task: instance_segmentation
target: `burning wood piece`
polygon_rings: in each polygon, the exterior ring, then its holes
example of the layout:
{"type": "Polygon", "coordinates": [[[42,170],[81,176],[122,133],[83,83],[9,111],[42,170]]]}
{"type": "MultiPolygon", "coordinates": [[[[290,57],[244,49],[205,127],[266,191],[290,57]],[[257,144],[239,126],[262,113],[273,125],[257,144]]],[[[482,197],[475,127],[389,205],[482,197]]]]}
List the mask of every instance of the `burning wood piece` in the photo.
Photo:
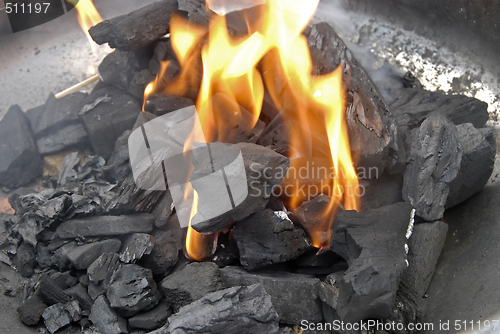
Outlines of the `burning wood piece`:
{"type": "Polygon", "coordinates": [[[118,254],[114,253],[104,253],[90,265],[87,270],[89,280],[88,287],[88,293],[90,297],[94,300],[100,295],[106,292],[109,286],[111,278],[118,268],[119,269],[121,265],[118,254]]]}
{"type": "Polygon", "coordinates": [[[17,188],[27,184],[43,172],[42,162],[28,122],[22,110],[16,105],[11,107],[0,122],[0,140],[2,144],[0,148],[0,184],[8,188],[17,188]]]}
{"type": "Polygon", "coordinates": [[[141,8],[128,14],[120,16],[104,21],[89,29],[89,32],[93,40],[100,45],[108,43],[110,47],[125,51],[137,50],[162,37],[169,32],[170,17],[178,8],[177,0],[166,0],[157,2],[141,8]]]}
{"type": "Polygon", "coordinates": [[[166,277],[160,284],[160,288],[166,299],[176,312],[181,308],[211,293],[222,289],[223,285],[218,266],[213,263],[206,262],[200,263],[192,263],[187,265],[184,269],[166,277]]]}
{"type": "Polygon", "coordinates": [[[279,328],[278,323],[278,317],[272,303],[269,295],[261,284],[256,284],[246,287],[239,286],[211,293],[199,300],[180,309],[178,313],[170,317],[167,325],[155,331],[150,334],[159,334],[189,332],[218,333],[236,334],[243,333],[265,333],[274,334],[278,333],[279,328]]]}
{"type": "Polygon", "coordinates": [[[157,305],[161,298],[161,294],[158,290],[150,270],[134,264],[127,264],[116,270],[111,279],[106,295],[112,308],[116,310],[119,314],[125,317],[129,317],[134,315],[143,310],[148,310],[157,305]]]}
{"type": "Polygon", "coordinates": [[[153,330],[165,325],[168,319],[172,314],[172,310],[169,304],[163,299],[159,304],[152,309],[148,311],[140,313],[128,319],[128,322],[130,327],[148,330],[153,330]]]}
{"type": "Polygon", "coordinates": [[[312,276],[282,272],[272,272],[270,271],[257,274],[247,272],[240,267],[224,267],[220,271],[225,286],[233,287],[236,286],[250,286],[254,284],[260,283],[271,296],[271,301],[278,314],[280,323],[297,324],[303,320],[307,320],[311,322],[318,322],[322,321],[321,303],[318,297],[318,287],[320,280],[312,276]]]}
{"type": "Polygon", "coordinates": [[[276,263],[280,263],[295,259],[310,248],[311,244],[304,231],[294,225],[285,212],[275,212],[271,210],[265,210],[254,214],[244,220],[237,222],[234,228],[234,237],[237,243],[240,255],[240,262],[246,269],[253,270],[268,265],[276,263]]]}
{"type": "Polygon", "coordinates": [[[459,171],[455,179],[449,185],[449,194],[446,203],[446,208],[452,207],[466,200],[481,190],[487,182],[493,171],[496,153],[496,142],[494,130],[490,128],[476,129],[473,125],[469,124],[462,124],[457,126],[458,138],[462,147],[462,158],[459,171]]]}
{"type": "Polygon", "coordinates": [[[108,159],[112,154],[117,138],[124,132],[131,129],[141,110],[141,104],[135,99],[121,90],[113,87],[104,87],[93,92],[81,103],[84,105],[79,114],[82,122],[88,135],[95,152],[105,159],[108,159]]]}
{"type": "Polygon", "coordinates": [[[95,242],[81,246],[78,246],[68,252],[67,257],[71,263],[73,267],[79,270],[83,270],[88,268],[101,254],[105,253],[109,253],[118,252],[121,245],[121,241],[117,239],[110,239],[97,242],[95,242]]]}
{"type": "Polygon", "coordinates": [[[97,298],[92,307],[91,313],[89,318],[99,332],[104,333],[115,334],[119,334],[128,333],[127,325],[127,321],[116,313],[116,311],[111,308],[107,299],[103,294],[97,298]]]}
{"type": "Polygon", "coordinates": [[[56,232],[60,238],[94,237],[101,236],[116,236],[133,233],[148,233],[153,230],[154,222],[154,216],[147,214],[136,214],[138,215],[122,216],[104,216],[90,217],[79,219],[67,220],[57,227],[56,232]]]}
{"type": "MultiPolygon", "coordinates": [[[[263,210],[267,204],[273,191],[279,184],[288,170],[289,162],[288,158],[276,153],[270,149],[250,143],[240,143],[236,145],[241,151],[244,162],[244,166],[246,171],[248,194],[242,202],[231,210],[217,217],[207,220],[203,218],[205,212],[214,212],[213,202],[204,202],[208,199],[201,198],[198,207],[198,212],[193,218],[191,223],[193,228],[200,232],[215,232],[220,230],[232,222],[241,220],[249,216],[253,213],[263,210]]],[[[215,170],[219,170],[225,166],[219,165],[226,160],[227,146],[220,143],[212,143],[211,150],[215,170]]],[[[195,168],[192,173],[191,178],[197,178],[198,174],[201,176],[206,174],[206,165],[211,166],[210,160],[206,160],[210,156],[204,155],[197,158],[195,154],[193,161],[195,168]]],[[[213,187],[213,185],[199,182],[192,185],[198,192],[205,187],[213,187]]],[[[223,212],[226,210],[220,210],[217,212],[223,212]]]]}
{"type": "Polygon", "coordinates": [[[416,210],[416,214],[428,221],[436,220],[443,217],[445,204],[449,193],[449,185],[456,177],[460,167],[462,156],[462,148],[455,125],[444,117],[435,115],[426,119],[415,133],[412,141],[411,154],[409,158],[409,163],[405,172],[404,179],[403,196],[416,210]]]}
{"type": "Polygon", "coordinates": [[[347,322],[354,322],[364,319],[379,318],[383,319],[389,316],[394,306],[397,292],[402,275],[407,266],[406,260],[407,234],[413,223],[411,206],[405,203],[398,203],[364,213],[358,213],[354,211],[345,211],[337,213],[333,235],[331,241],[331,249],[347,260],[349,267],[343,276],[339,286],[338,306],[336,310],[342,319],[347,322]]]}

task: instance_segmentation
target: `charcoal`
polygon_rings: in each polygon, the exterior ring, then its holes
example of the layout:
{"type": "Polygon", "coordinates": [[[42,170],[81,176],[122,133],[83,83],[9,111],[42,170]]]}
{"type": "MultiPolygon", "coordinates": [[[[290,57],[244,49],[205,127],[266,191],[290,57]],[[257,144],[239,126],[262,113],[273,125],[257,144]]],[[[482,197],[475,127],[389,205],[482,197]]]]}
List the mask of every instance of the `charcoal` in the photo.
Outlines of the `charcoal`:
{"type": "Polygon", "coordinates": [[[128,89],[127,92],[138,99],[143,99],[145,90],[148,84],[157,78],[146,69],[144,69],[135,73],[133,76],[128,89]]]}
{"type": "Polygon", "coordinates": [[[19,272],[21,276],[25,277],[29,277],[33,275],[34,271],[34,267],[36,263],[36,255],[33,246],[27,243],[23,242],[18,248],[15,256],[14,257],[13,262],[15,266],[19,272]]]}
{"type": "Polygon", "coordinates": [[[236,265],[239,261],[240,256],[238,247],[235,239],[231,230],[227,233],[219,233],[217,240],[218,243],[216,251],[213,256],[211,260],[213,262],[219,266],[219,269],[229,265],[236,265]]]}
{"type": "Polygon", "coordinates": [[[106,20],[91,28],[89,32],[94,41],[100,45],[108,42],[110,47],[125,51],[137,50],[159,39],[169,32],[170,16],[178,9],[177,0],[168,0],[154,3],[127,14],[106,20]]]}
{"type": "Polygon", "coordinates": [[[209,22],[210,14],[215,14],[211,10],[207,9],[204,1],[200,0],[178,0],[179,6],[179,10],[186,11],[188,14],[189,22],[199,25],[206,26],[209,22]]]}
{"type": "Polygon", "coordinates": [[[41,268],[43,269],[50,268],[53,264],[52,260],[53,252],[51,252],[46,246],[39,244],[38,243],[36,250],[36,261],[41,268]]]}
{"type": "Polygon", "coordinates": [[[140,265],[151,270],[155,274],[164,274],[177,263],[179,251],[175,241],[169,234],[168,232],[159,230],[154,232],[153,236],[155,241],[151,253],[143,255],[139,262],[140,265]]]}
{"type": "Polygon", "coordinates": [[[42,112],[36,117],[31,117],[31,123],[35,139],[40,153],[45,155],[52,154],[67,148],[82,145],[88,142],[88,137],[79,119],[78,114],[82,102],[87,96],[87,94],[77,92],[57,100],[52,94],[47,101],[42,112]]]}
{"type": "Polygon", "coordinates": [[[331,199],[327,196],[322,194],[309,201],[303,203],[293,211],[294,215],[308,234],[311,239],[325,246],[330,238],[330,232],[321,227],[326,225],[325,222],[324,213],[327,212],[331,199]]]}
{"type": "Polygon", "coordinates": [[[295,260],[293,262],[297,267],[294,272],[302,274],[313,275],[329,275],[329,274],[347,270],[348,266],[346,261],[341,257],[330,250],[323,247],[320,251],[313,249],[295,260]]]}
{"type": "Polygon", "coordinates": [[[173,200],[171,195],[169,191],[166,191],[162,196],[155,207],[151,213],[155,218],[155,228],[162,229],[166,227],[168,218],[173,214],[174,209],[173,200]]]}
{"type": "Polygon", "coordinates": [[[108,301],[104,295],[102,295],[97,298],[92,307],[91,313],[89,318],[99,332],[109,334],[124,334],[128,333],[127,324],[126,320],[117,314],[110,306],[108,301]]]}
{"type": "Polygon", "coordinates": [[[247,272],[239,267],[226,267],[219,270],[225,287],[232,287],[241,285],[246,286],[258,283],[262,284],[265,289],[271,296],[271,300],[278,315],[281,323],[294,324],[298,324],[303,320],[307,320],[313,322],[318,322],[322,320],[321,303],[318,297],[318,286],[320,281],[312,276],[276,271],[269,271],[256,274],[247,272]]]}
{"type": "Polygon", "coordinates": [[[157,305],[161,298],[161,295],[157,288],[156,284],[153,278],[151,270],[143,268],[134,264],[127,264],[118,269],[112,277],[106,295],[112,308],[116,310],[119,314],[125,317],[129,317],[134,315],[143,310],[148,310],[157,305]]]}
{"type": "Polygon", "coordinates": [[[119,255],[121,262],[128,263],[134,263],[138,260],[144,255],[152,252],[155,242],[154,238],[150,235],[145,233],[134,233],[127,236],[123,241],[122,246],[120,250],[119,255]]]}
{"type": "Polygon", "coordinates": [[[493,171],[496,153],[496,141],[493,129],[489,128],[479,129],[474,128],[472,124],[462,124],[457,126],[458,138],[461,144],[463,150],[460,168],[456,177],[449,185],[449,194],[446,203],[446,208],[452,207],[464,201],[481,190],[487,182],[493,171]]]}
{"type": "Polygon", "coordinates": [[[87,270],[89,279],[88,288],[88,292],[91,298],[95,300],[98,296],[106,292],[107,288],[109,287],[110,281],[112,276],[121,265],[119,259],[119,255],[116,253],[104,253],[90,265],[87,270]]]}
{"type": "Polygon", "coordinates": [[[403,183],[404,178],[402,173],[400,174],[391,174],[385,173],[382,175],[369,180],[360,180],[359,183],[364,192],[363,196],[361,198],[361,211],[365,211],[371,209],[375,209],[384,206],[404,201],[402,193],[403,183]]]}
{"type": "Polygon", "coordinates": [[[78,284],[78,278],[75,278],[77,277],[71,275],[70,272],[55,272],[51,274],[50,273],[50,277],[54,282],[57,286],[64,290],[72,287],[78,284]]]}
{"type": "Polygon", "coordinates": [[[56,304],[49,307],[43,312],[42,317],[44,318],[44,322],[47,329],[51,334],[55,333],[58,330],[68,325],[72,322],[78,322],[81,318],[81,311],[79,305],[77,301],[73,301],[65,304],[56,304]]]}
{"type": "MultiPolygon", "coordinates": [[[[115,51],[107,55],[100,64],[98,69],[101,80],[107,84],[111,84],[125,91],[129,90],[131,82],[136,73],[146,68],[148,64],[148,59],[146,50],[142,50],[134,52],[132,51],[125,51],[115,50],[115,51]]],[[[138,98],[143,98],[144,91],[142,91],[142,95],[138,98]]]]}
{"type": "Polygon", "coordinates": [[[294,225],[285,212],[281,211],[277,212],[268,209],[263,211],[256,213],[241,221],[237,222],[234,228],[234,238],[236,239],[240,255],[240,262],[246,269],[253,270],[267,265],[289,261],[298,257],[310,248],[311,244],[304,230],[294,225]]]}
{"type": "Polygon", "coordinates": [[[85,237],[108,236],[122,235],[132,233],[148,233],[152,231],[154,224],[154,216],[147,214],[136,214],[138,215],[118,216],[104,216],[90,217],[79,219],[74,219],[63,222],[56,230],[57,235],[61,238],[75,238],[81,236],[85,237]]]}
{"type": "Polygon", "coordinates": [[[158,328],[166,324],[168,318],[172,315],[172,310],[169,305],[164,299],[159,304],[152,309],[148,311],[140,313],[130,318],[128,321],[130,327],[143,329],[148,330],[153,330],[158,328]]]}
{"type": "Polygon", "coordinates": [[[119,89],[111,86],[95,91],[82,102],[84,106],[79,113],[80,118],[88,135],[90,141],[96,153],[107,160],[112,154],[117,138],[125,131],[131,129],[138,115],[141,111],[141,106],[138,100],[119,89]]]}
{"type": "Polygon", "coordinates": [[[67,295],[78,302],[84,310],[86,310],[90,311],[93,303],[93,301],[89,295],[87,291],[87,289],[83,284],[79,283],[74,286],[63,291],[67,294],[67,295]]]}
{"type": "Polygon", "coordinates": [[[81,161],[79,155],[78,157],[78,152],[73,152],[65,156],[61,165],[58,176],[58,182],[57,180],[58,185],[65,185],[68,179],[76,178],[78,175],[77,168],[80,164],[81,161]]]}
{"type": "Polygon", "coordinates": [[[63,245],[54,252],[50,261],[61,270],[69,269],[70,261],[67,254],[77,247],[77,243],[73,241],[63,245]]]}
{"type": "Polygon", "coordinates": [[[349,108],[346,119],[350,141],[350,147],[354,156],[359,157],[357,166],[365,168],[374,167],[382,174],[385,169],[392,170],[398,167],[398,165],[404,163],[404,148],[399,146],[397,141],[398,129],[394,118],[391,114],[382,96],[372,81],[331,26],[326,23],[319,23],[306,29],[304,34],[307,37],[316,74],[325,74],[333,71],[341,64],[344,74],[343,79],[344,85],[347,89],[347,95],[349,102],[349,108]]]}
{"type": "Polygon", "coordinates": [[[109,253],[118,252],[121,246],[121,241],[117,239],[110,239],[102,241],[95,242],[76,247],[67,254],[67,256],[71,263],[75,268],[80,270],[87,269],[101,254],[105,253],[109,253]]]}
{"type": "Polygon", "coordinates": [[[420,127],[424,120],[433,115],[439,115],[447,117],[450,121],[457,125],[467,123],[471,123],[477,128],[482,128],[489,119],[489,115],[487,110],[488,106],[487,104],[474,98],[469,97],[462,95],[447,95],[441,92],[431,92],[420,89],[409,89],[395,101],[391,105],[391,110],[399,126],[405,126],[414,129],[420,127]]]}
{"type": "Polygon", "coordinates": [[[21,109],[17,105],[11,107],[0,122],[0,141],[2,144],[0,147],[0,185],[11,189],[20,187],[25,185],[41,174],[43,169],[42,162],[29,125],[27,120],[21,109]]]}
{"type": "Polygon", "coordinates": [[[196,332],[205,333],[225,333],[229,334],[244,333],[267,333],[269,334],[278,333],[279,328],[278,323],[278,316],[271,302],[271,298],[262,285],[256,284],[246,287],[239,286],[211,293],[203,298],[184,307],[176,314],[170,317],[167,325],[155,331],[150,334],[183,333],[192,333],[196,332]]]}
{"type": "Polygon", "coordinates": [[[383,207],[363,213],[358,213],[354,211],[346,211],[338,212],[335,218],[333,234],[330,245],[332,250],[346,259],[349,265],[339,284],[339,292],[337,312],[344,322],[353,322],[370,318],[385,318],[389,316],[393,308],[402,274],[407,267],[406,256],[407,231],[413,222],[412,216],[414,212],[409,204],[403,202],[383,207]]]}
{"type": "Polygon", "coordinates": [[[338,284],[338,280],[341,280],[342,276],[339,272],[334,274],[331,274],[327,276],[324,282],[320,282],[318,289],[318,293],[321,300],[326,304],[335,310],[338,306],[339,289],[338,284]]]}
{"type": "Polygon", "coordinates": [[[123,182],[131,173],[131,169],[129,161],[128,142],[128,138],[131,132],[130,130],[126,130],[117,140],[113,152],[110,157],[105,168],[108,176],[109,177],[116,182],[119,183],[123,182]]]}
{"type": "Polygon", "coordinates": [[[175,313],[182,307],[202,298],[208,294],[223,288],[223,284],[221,280],[219,269],[215,264],[208,262],[194,263],[189,264],[182,270],[168,276],[160,283],[160,288],[165,298],[173,306],[175,313]]]}
{"type": "Polygon", "coordinates": [[[57,285],[55,281],[47,275],[43,275],[40,280],[39,287],[37,291],[39,293],[40,297],[46,304],[51,305],[61,303],[66,303],[70,301],[69,296],[65,293],[61,287],[57,285]]]}
{"type": "MultiPolygon", "coordinates": [[[[203,218],[204,212],[223,212],[226,210],[214,208],[213,199],[200,196],[198,207],[198,212],[192,219],[192,227],[196,230],[203,233],[208,232],[215,232],[220,230],[232,222],[241,220],[249,216],[253,213],[263,210],[267,204],[272,193],[279,184],[285,175],[288,169],[289,161],[286,157],[276,153],[269,149],[258,145],[247,143],[239,143],[237,145],[241,151],[246,172],[248,193],[245,199],[231,210],[217,217],[207,220],[203,218]]],[[[226,145],[219,143],[214,143],[210,145],[211,151],[214,163],[213,167],[210,161],[202,160],[208,156],[199,157],[193,156],[193,163],[195,167],[191,175],[192,180],[209,172],[206,168],[211,165],[215,170],[219,170],[227,160],[227,154],[228,150],[226,145]]],[[[199,182],[192,182],[195,189],[199,193],[212,193],[206,187],[213,187],[213,184],[205,184],[208,179],[198,179],[199,182]]],[[[235,189],[231,189],[234,194],[235,189]]]]}
{"type": "Polygon", "coordinates": [[[145,105],[145,110],[157,116],[161,116],[173,111],[185,108],[194,105],[193,101],[187,98],[174,96],[154,95],[149,97],[145,105]]]}
{"type": "Polygon", "coordinates": [[[25,325],[32,326],[37,325],[44,311],[48,306],[42,299],[39,293],[35,293],[32,297],[28,298],[24,303],[17,308],[17,312],[20,319],[25,325]]]}
{"type": "Polygon", "coordinates": [[[445,204],[449,193],[449,185],[456,177],[460,167],[462,156],[462,148],[455,125],[442,116],[431,116],[423,122],[420,128],[414,133],[408,165],[404,175],[403,197],[416,209],[416,214],[429,222],[443,217],[445,204]]]}

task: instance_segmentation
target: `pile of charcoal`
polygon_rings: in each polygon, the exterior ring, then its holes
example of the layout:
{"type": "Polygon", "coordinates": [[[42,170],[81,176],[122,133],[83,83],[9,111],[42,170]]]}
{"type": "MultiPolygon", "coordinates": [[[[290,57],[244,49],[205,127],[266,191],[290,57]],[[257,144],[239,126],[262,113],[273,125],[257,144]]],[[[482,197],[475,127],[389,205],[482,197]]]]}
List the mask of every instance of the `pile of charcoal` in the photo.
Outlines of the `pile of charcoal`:
{"type": "MultiPolygon", "coordinates": [[[[376,175],[360,178],[365,191],[360,212],[338,209],[331,231],[323,231],[320,237],[331,242],[319,251],[312,246],[311,235],[331,199],[323,194],[303,203],[291,212],[277,196],[250,197],[225,215],[192,226],[200,232],[218,232],[217,250],[206,262],[188,261],[185,248],[186,227],[181,229],[169,190],[145,190],[137,186],[130,163],[128,139],[132,132],[153,119],[192,105],[197,94],[182,97],[153,95],[145,103],[145,112],[141,112],[144,87],[160,74],[160,62],[168,60],[172,64],[161,79],[167,82],[179,74],[180,66],[167,36],[170,16],[177,10],[194,23],[207,24],[210,16],[201,0],[165,0],[99,24],[89,30],[95,41],[116,48],[99,66],[101,80],[90,94],[76,93],[58,100],[51,96],[43,106],[24,112],[14,105],[0,122],[0,186],[13,193],[7,198],[15,213],[0,215],[0,260],[14,267],[23,277],[29,278],[18,313],[23,323],[31,327],[43,322],[50,334],[68,326],[91,327],[103,334],[136,333],[291,333],[309,323],[322,330],[338,319],[351,324],[367,319],[401,323],[419,322],[426,307],[424,298],[449,228],[442,220],[446,209],[460,204],[482,189],[492,173],[496,150],[494,132],[485,126],[488,119],[487,105],[475,99],[425,91],[411,74],[401,78],[405,85],[401,97],[388,107],[373,83],[329,24],[313,24],[305,31],[317,75],[343,67],[349,108],[346,114],[352,152],[358,157],[357,168],[376,169],[376,175]],[[66,155],[57,175],[42,175],[44,157],[73,149],[74,153],[66,155]],[[15,190],[36,181],[44,190],[21,196],[15,190]],[[82,159],[76,150],[94,152],[82,159]]],[[[265,101],[258,125],[249,130],[237,123],[231,124],[247,170],[252,163],[267,171],[289,167],[289,141],[283,129],[284,120],[270,101],[265,101]]],[[[228,14],[228,26],[236,36],[241,30],[241,11],[228,14]]],[[[156,174],[163,164],[155,163],[138,177],[146,180],[156,174]]],[[[266,175],[273,188],[281,183],[284,175],[266,175]]],[[[225,146],[214,145],[214,154],[224,154],[225,146]]],[[[321,330],[303,333],[325,333],[321,330]]]]}

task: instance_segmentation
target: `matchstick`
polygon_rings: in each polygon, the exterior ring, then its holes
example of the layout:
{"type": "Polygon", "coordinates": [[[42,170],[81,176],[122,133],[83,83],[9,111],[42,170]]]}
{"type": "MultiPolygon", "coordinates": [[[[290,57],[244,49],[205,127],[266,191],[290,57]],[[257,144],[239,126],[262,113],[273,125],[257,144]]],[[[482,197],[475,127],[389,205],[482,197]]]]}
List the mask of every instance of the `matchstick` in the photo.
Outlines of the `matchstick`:
{"type": "Polygon", "coordinates": [[[100,78],[98,74],[95,75],[69,88],[55,95],[55,98],[58,99],[62,98],[77,91],[83,87],[87,85],[100,79],[100,78]]]}

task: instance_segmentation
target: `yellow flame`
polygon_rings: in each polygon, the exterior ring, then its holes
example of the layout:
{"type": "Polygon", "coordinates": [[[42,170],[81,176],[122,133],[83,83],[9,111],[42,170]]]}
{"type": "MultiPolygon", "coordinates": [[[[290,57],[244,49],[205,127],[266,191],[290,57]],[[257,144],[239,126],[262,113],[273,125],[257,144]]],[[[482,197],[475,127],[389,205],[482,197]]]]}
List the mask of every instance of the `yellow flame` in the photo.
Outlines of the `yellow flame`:
{"type": "Polygon", "coordinates": [[[96,53],[96,45],[93,41],[88,31],[91,27],[101,22],[102,18],[91,0],[65,0],[75,6],[78,13],[77,19],[82,29],[86,35],[91,47],[94,54],[96,53]]]}

